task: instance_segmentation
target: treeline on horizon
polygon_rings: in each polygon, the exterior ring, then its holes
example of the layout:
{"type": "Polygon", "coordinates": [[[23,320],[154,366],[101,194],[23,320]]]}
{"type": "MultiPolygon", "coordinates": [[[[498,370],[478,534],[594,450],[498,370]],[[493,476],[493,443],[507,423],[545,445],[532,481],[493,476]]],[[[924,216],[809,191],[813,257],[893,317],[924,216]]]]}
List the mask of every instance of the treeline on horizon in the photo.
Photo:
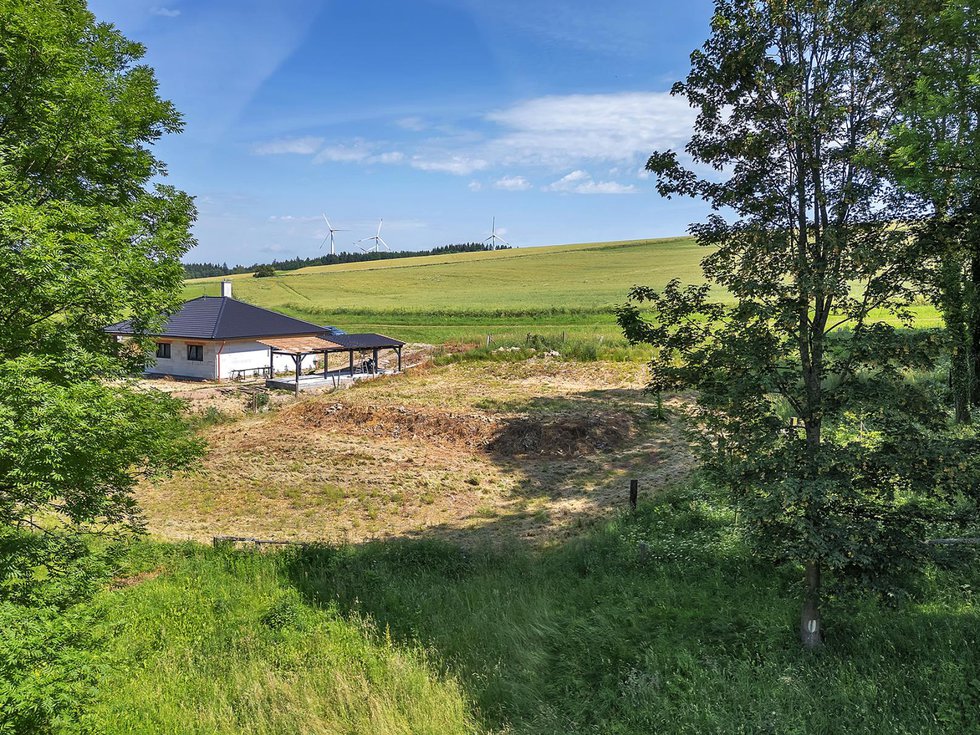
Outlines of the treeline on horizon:
{"type": "Polygon", "coordinates": [[[230,266],[226,263],[183,263],[186,278],[201,278],[251,273],[263,270],[289,271],[311,266],[328,265],[399,258],[439,255],[468,252],[480,252],[512,249],[509,245],[494,245],[470,242],[446,245],[418,251],[345,252],[308,258],[297,257],[289,260],[274,260],[269,263],[255,263],[249,266],[241,265],[230,266]]]}

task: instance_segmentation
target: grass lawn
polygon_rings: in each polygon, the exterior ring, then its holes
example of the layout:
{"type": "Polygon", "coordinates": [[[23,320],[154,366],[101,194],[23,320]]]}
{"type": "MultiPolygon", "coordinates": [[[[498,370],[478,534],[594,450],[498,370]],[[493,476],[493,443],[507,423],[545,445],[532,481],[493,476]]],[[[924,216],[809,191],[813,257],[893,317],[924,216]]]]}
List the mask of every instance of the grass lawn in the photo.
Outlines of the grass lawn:
{"type": "Polygon", "coordinates": [[[260,553],[187,545],[138,546],[133,575],[86,605],[89,649],[39,664],[32,675],[40,680],[80,680],[71,722],[55,732],[144,733],[648,733],[696,735],[742,733],[885,735],[973,732],[980,695],[976,564],[924,571],[907,596],[887,605],[874,599],[833,600],[825,607],[826,651],[803,652],[796,642],[799,570],[769,566],[753,558],[741,541],[733,512],[709,490],[695,485],[674,490],[579,537],[544,549],[467,547],[426,539],[260,553]]]}
{"type": "MultiPolygon", "coordinates": [[[[491,333],[500,343],[517,341],[529,332],[550,336],[564,334],[580,338],[622,339],[612,309],[624,302],[629,288],[637,283],[660,288],[675,277],[684,283],[701,283],[700,261],[707,252],[688,237],[666,239],[568,245],[422,257],[305,268],[261,279],[246,275],[231,276],[237,298],[317,323],[337,325],[350,331],[377,331],[415,342],[479,341],[491,333]]],[[[219,294],[221,278],[188,280],[183,291],[186,298],[219,294]]],[[[920,326],[938,326],[938,316],[932,307],[921,307],[915,311],[920,326]]]]}

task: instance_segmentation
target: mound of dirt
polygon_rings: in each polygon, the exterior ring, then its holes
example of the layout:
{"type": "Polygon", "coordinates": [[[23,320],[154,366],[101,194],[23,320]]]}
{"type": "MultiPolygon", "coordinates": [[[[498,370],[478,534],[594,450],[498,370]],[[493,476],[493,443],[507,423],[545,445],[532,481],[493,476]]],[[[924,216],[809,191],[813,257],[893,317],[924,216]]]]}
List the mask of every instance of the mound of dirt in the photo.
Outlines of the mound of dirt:
{"type": "Polygon", "coordinates": [[[280,418],[293,424],[298,423],[306,427],[335,429],[357,434],[386,438],[420,440],[443,446],[458,446],[509,457],[528,456],[578,456],[598,453],[621,447],[637,434],[635,418],[627,412],[611,412],[563,413],[546,416],[525,415],[495,416],[479,413],[457,413],[436,409],[411,407],[311,401],[299,404],[281,413],[280,418]]]}
{"type": "Polygon", "coordinates": [[[637,434],[637,430],[634,418],[626,412],[592,412],[584,414],[555,414],[547,418],[522,416],[501,422],[501,429],[487,445],[488,451],[507,456],[538,455],[561,456],[579,456],[607,451],[621,447],[637,434]]]}
{"type": "Polygon", "coordinates": [[[413,407],[352,404],[338,402],[332,403],[315,401],[302,403],[280,414],[288,421],[296,420],[309,427],[336,427],[356,434],[399,439],[415,439],[442,445],[465,446],[471,448],[482,448],[494,437],[496,420],[492,417],[480,414],[461,414],[429,409],[421,409],[413,407]]]}

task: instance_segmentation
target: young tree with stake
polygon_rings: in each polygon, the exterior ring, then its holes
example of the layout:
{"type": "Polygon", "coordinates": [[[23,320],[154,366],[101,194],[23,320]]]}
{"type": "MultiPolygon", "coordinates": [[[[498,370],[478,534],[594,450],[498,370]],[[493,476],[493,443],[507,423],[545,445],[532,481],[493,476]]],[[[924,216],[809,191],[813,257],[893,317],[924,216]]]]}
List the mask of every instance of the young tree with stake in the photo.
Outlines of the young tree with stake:
{"type": "Polygon", "coordinates": [[[940,464],[964,448],[947,442],[945,416],[927,385],[906,380],[908,367],[928,368],[940,342],[935,333],[902,331],[880,321],[883,316],[906,321],[919,259],[915,239],[895,223],[902,218],[881,161],[881,141],[893,122],[893,94],[879,65],[891,22],[884,4],[871,0],[785,0],[717,0],[709,40],[691,56],[692,71],[672,91],[687,98],[697,113],[694,134],[685,149],[688,165],[673,151],[655,153],[648,162],[662,196],[693,196],[711,203],[716,213],[690,230],[700,244],[713,249],[702,263],[707,280],[728,293],[730,301],[712,302],[710,288],[669,284],[661,293],[638,285],[618,317],[630,341],[653,343],[652,389],[696,388],[699,402],[691,411],[706,472],[732,492],[759,547],[777,560],[799,564],[805,576],[799,638],[806,648],[821,646],[821,580],[827,572],[873,585],[899,576],[924,553],[921,541],[941,498],[947,520],[964,495],[941,482],[940,464]],[[641,310],[642,301],[654,306],[652,319],[641,310]]]}

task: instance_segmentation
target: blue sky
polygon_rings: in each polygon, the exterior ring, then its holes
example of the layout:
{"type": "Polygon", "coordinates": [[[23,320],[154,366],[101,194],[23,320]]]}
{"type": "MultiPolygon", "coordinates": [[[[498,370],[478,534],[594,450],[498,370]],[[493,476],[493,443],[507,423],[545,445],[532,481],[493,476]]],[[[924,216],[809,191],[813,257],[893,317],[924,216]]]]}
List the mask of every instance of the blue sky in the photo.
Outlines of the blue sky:
{"type": "Polygon", "coordinates": [[[393,249],[414,249],[485,239],[495,216],[499,233],[516,247],[675,235],[706,213],[702,203],[660,199],[642,167],[653,149],[683,145],[693,117],[685,102],[667,95],[670,85],[687,72],[689,52],[706,38],[711,6],[709,1],[667,2],[660,0],[345,0],[90,0],[92,12],[148,47],[147,60],[156,70],[163,95],[174,101],[185,117],[186,131],[160,143],[157,151],[170,167],[169,181],[197,197],[197,245],[187,260],[243,263],[317,254],[326,230],[320,214],[348,232],[337,233],[338,249],[351,249],[353,241],[372,234],[383,216],[383,236],[393,249]]]}

